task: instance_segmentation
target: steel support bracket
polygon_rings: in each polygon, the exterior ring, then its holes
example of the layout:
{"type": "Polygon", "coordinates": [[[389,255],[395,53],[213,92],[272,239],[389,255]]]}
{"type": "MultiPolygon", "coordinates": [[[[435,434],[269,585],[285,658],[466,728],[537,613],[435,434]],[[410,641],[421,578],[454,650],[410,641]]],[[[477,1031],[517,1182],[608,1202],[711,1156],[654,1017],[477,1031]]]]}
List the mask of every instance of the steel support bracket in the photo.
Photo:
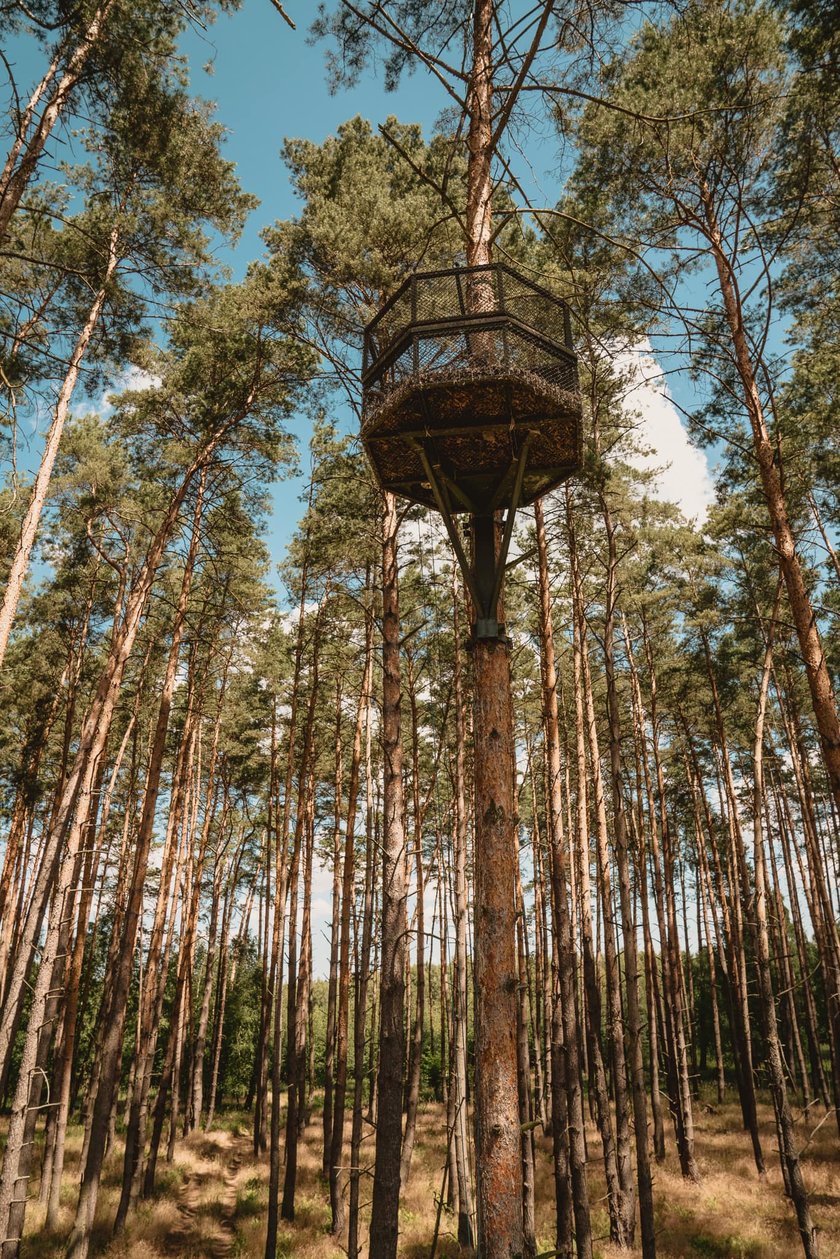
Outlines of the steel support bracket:
{"type": "Polygon", "coordinates": [[[450,488],[447,477],[423,442],[412,439],[445,526],[474,609],[475,617],[471,632],[471,641],[507,641],[505,626],[497,617],[498,605],[512,536],[515,514],[521,498],[531,436],[530,431],[526,436],[518,455],[503,476],[502,483],[514,480],[510,502],[507,508],[503,533],[498,554],[495,549],[495,500],[483,511],[474,511],[471,516],[473,531],[473,553],[472,562],[467,558],[450,499],[450,488]]]}

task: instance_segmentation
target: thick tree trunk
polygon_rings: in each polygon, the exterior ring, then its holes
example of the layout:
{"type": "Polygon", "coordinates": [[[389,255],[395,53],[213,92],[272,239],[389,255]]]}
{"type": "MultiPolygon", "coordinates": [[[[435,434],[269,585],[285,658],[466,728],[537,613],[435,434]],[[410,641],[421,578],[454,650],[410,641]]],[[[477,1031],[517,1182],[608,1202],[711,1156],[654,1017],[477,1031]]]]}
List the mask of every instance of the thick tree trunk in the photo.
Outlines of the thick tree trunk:
{"type": "Polygon", "coordinates": [[[467,841],[466,756],[466,713],[463,680],[462,650],[460,638],[459,599],[457,577],[453,567],[454,704],[455,714],[455,756],[454,760],[455,820],[453,835],[454,850],[455,956],[453,994],[454,1009],[453,1078],[455,1092],[454,1135],[456,1170],[458,1186],[458,1243],[463,1247],[472,1248],[475,1240],[475,1207],[469,1155],[469,1129],[467,1107],[468,966],[467,941],[468,912],[467,899],[467,841]]]}
{"type": "Polygon", "coordinates": [[[513,784],[514,753],[508,641],[502,640],[477,640],[474,645],[475,815],[475,932],[474,955],[476,1002],[475,1025],[477,1158],[479,1209],[478,1249],[485,1259],[509,1259],[524,1252],[518,1092],[515,928],[515,866],[517,850],[513,784]]]}
{"type": "MultiPolygon", "coordinates": [[[[509,641],[503,638],[475,640],[473,650],[474,686],[475,893],[474,959],[475,986],[476,1156],[478,1179],[478,1247],[483,1259],[509,1259],[524,1252],[517,1068],[515,889],[516,832],[514,809],[514,756],[509,641]]],[[[468,86],[467,265],[482,266],[491,262],[492,220],[493,93],[493,0],[477,0],[473,10],[472,61],[468,86]]],[[[479,281],[468,296],[471,309],[487,308],[486,285],[479,281]]]]}

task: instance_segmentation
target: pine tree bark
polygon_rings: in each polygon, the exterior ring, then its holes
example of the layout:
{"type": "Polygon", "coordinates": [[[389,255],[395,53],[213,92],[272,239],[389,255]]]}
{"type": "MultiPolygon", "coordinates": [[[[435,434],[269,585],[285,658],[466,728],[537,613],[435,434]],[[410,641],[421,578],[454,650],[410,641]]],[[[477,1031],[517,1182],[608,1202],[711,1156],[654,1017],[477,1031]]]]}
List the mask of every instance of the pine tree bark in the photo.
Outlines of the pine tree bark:
{"type": "Polygon", "coordinates": [[[764,791],[763,760],[764,729],[772,663],[774,630],[782,588],[781,574],[766,639],[766,648],[755,724],[753,814],[755,890],[754,917],[756,932],[756,966],[764,1032],[767,1046],[771,1093],[773,1097],[780,1156],[786,1188],[794,1204],[801,1241],[806,1259],[819,1259],[816,1235],[798,1156],[793,1120],[788,1099],[781,1048],[778,1032],[775,995],[773,990],[766,894],[766,869],[763,821],[764,791]]]}
{"type": "Polygon", "coordinates": [[[115,0],[105,0],[94,11],[80,40],[67,58],[65,69],[59,78],[60,55],[56,57],[33,93],[21,118],[17,136],[7,157],[0,180],[0,242],[6,237],[11,220],[34,174],[47,142],[57,122],[64,112],[83,73],[90,55],[114,6],[115,0]],[[45,95],[51,89],[51,94],[33,128],[35,114],[45,95]]]}
{"type": "MultiPolygon", "coordinates": [[[[603,1152],[612,1241],[621,1246],[631,1245],[635,1216],[627,1123],[626,1085],[623,1058],[613,1060],[613,1080],[617,1093],[616,1125],[618,1134],[618,1149],[614,1135],[602,1037],[601,994],[592,921],[590,879],[589,818],[586,751],[588,733],[596,811],[599,877],[606,858],[606,820],[588,655],[585,640],[585,626],[575,530],[568,490],[566,494],[566,521],[570,560],[573,613],[573,652],[577,773],[577,834],[583,969],[590,1048],[591,1082],[603,1152]]],[[[607,933],[607,994],[613,1050],[622,1043],[614,1022],[616,1009],[614,939],[609,928],[607,933]]]]}
{"type": "Polygon", "coordinates": [[[621,721],[614,663],[614,632],[616,605],[617,556],[614,524],[606,499],[601,501],[608,546],[607,584],[605,601],[604,660],[606,679],[615,858],[617,867],[624,950],[626,1011],[624,1026],[631,1087],[635,1133],[636,1164],[643,1259],[654,1259],[656,1248],[651,1175],[648,1144],[648,1127],[639,999],[639,976],[636,928],[632,905],[628,833],[625,809],[624,778],[621,751],[621,721]]]}
{"type": "Polygon", "coordinates": [[[454,706],[455,728],[454,785],[455,815],[453,837],[454,849],[455,951],[454,982],[454,1033],[452,1050],[454,1057],[454,1135],[456,1170],[458,1187],[458,1244],[471,1249],[475,1239],[475,1208],[469,1156],[469,1130],[467,1108],[468,963],[467,942],[467,845],[468,841],[466,785],[466,717],[459,610],[460,606],[457,576],[453,565],[454,706]]]}
{"type": "Polygon", "coordinates": [[[712,192],[704,186],[702,196],[706,230],[715,264],[725,317],[732,340],[735,363],[741,382],[753,436],[754,451],[797,638],[808,681],[814,715],[835,807],[840,811],[840,720],[827,662],[821,641],[815,612],[808,593],[786,499],[780,446],[772,440],[765,417],[745,327],[738,275],[727,255],[712,192]]]}
{"type": "Polygon", "coordinates": [[[382,709],[383,773],[383,821],[379,1060],[377,1076],[377,1114],[374,1177],[370,1231],[370,1253],[378,1259],[398,1259],[400,1181],[399,1177],[402,1121],[402,1080],[405,1045],[403,1013],[407,918],[406,908],[404,799],[402,773],[401,723],[400,634],[397,541],[398,520],[394,496],[385,492],[383,510],[383,674],[382,709]]]}
{"type": "Polygon", "coordinates": [[[344,1144],[344,1129],[347,1083],[351,917],[355,892],[355,828],[359,788],[364,718],[370,690],[372,666],[372,619],[368,619],[366,631],[365,662],[351,754],[342,879],[341,928],[339,951],[336,1028],[335,1084],[329,1179],[332,1235],[339,1235],[344,1228],[345,1216],[340,1176],[344,1144]]]}
{"type": "MultiPolygon", "coordinates": [[[[575,1229],[575,1240],[578,1259],[592,1259],[592,1240],[586,1163],[585,1124],[575,988],[575,954],[568,900],[566,840],[564,832],[561,787],[561,750],[556,668],[545,523],[541,500],[537,500],[534,507],[537,542],[540,598],[540,627],[542,666],[543,712],[547,762],[549,831],[551,844],[552,904],[558,947],[560,1005],[563,1035],[563,1072],[566,1088],[565,1104],[575,1229]]],[[[555,1139],[559,1118],[554,1119],[555,1139]]]]}
{"type": "MultiPolygon", "coordinates": [[[[31,554],[70,405],[84,357],[99,321],[113,276],[118,264],[119,226],[115,223],[110,233],[105,271],[73,350],[65,377],[60,390],[37,473],[31,489],[29,501],[13,556],[0,608],[0,669],[3,664],[31,554]]],[[[0,186],[0,239],[4,234],[2,188],[0,186]]]]}
{"type": "Polygon", "coordinates": [[[506,640],[477,640],[474,646],[475,931],[474,954],[476,1000],[475,1029],[477,1156],[479,1210],[478,1247],[485,1259],[508,1259],[524,1252],[518,1092],[515,930],[515,863],[517,851],[513,785],[514,752],[511,703],[509,646],[506,640]]]}
{"type": "MultiPolygon", "coordinates": [[[[474,925],[476,1157],[478,1180],[478,1248],[484,1259],[508,1259],[524,1253],[518,1091],[517,1083],[515,881],[516,839],[514,789],[514,756],[509,641],[503,638],[475,640],[473,648],[474,699],[475,891],[474,925]]],[[[472,62],[468,86],[467,265],[482,266],[491,261],[492,220],[493,84],[493,5],[492,0],[478,0],[473,9],[472,62]]],[[[470,295],[471,308],[486,309],[486,286],[479,281],[470,295]]]]}
{"type": "Polygon", "coordinates": [[[190,544],[177,605],[172,640],[152,748],[142,812],[134,854],[134,863],[116,968],[110,978],[109,1020],[101,1052],[99,1083],[92,1113],[90,1135],[74,1225],[68,1249],[68,1259],[86,1259],[95,1213],[112,1112],[119,1080],[124,1022],[157,802],[162,764],[183,628],[189,599],[192,577],[200,540],[200,526],[204,502],[204,478],[202,474],[196,500],[190,544]]]}

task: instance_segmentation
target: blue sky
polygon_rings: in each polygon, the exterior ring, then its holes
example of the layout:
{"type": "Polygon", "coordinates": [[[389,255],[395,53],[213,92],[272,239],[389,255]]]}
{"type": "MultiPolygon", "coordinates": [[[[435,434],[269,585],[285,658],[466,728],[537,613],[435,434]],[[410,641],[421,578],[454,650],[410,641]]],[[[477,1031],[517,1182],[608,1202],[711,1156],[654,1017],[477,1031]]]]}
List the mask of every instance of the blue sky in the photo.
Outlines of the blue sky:
{"type": "MultiPolygon", "coordinates": [[[[421,70],[404,75],[397,92],[386,93],[376,66],[368,68],[356,88],[330,94],[327,79],[325,42],[311,43],[307,31],[316,10],[312,0],[290,0],[284,6],[298,27],[291,31],[268,0],[246,0],[240,12],[220,18],[207,32],[191,31],[182,43],[191,65],[191,85],[196,94],[217,102],[217,117],[228,130],[225,154],[236,163],[241,186],[261,199],[235,251],[224,255],[239,278],[251,260],[262,254],[261,229],[276,220],[294,215],[299,208],[279,152],[285,138],[306,138],[319,143],[347,119],[360,113],[375,125],[393,114],[405,122],[418,122],[428,135],[442,110],[452,103],[434,77],[421,70]]],[[[559,189],[550,174],[558,155],[551,127],[528,137],[527,161],[518,163],[518,173],[536,204],[553,204],[559,189]]],[[[279,562],[302,509],[299,497],[306,489],[301,477],[274,486],[270,546],[273,561],[279,562]]],[[[308,421],[302,416],[296,426],[304,465],[308,421]]]]}
{"type": "MultiPolygon", "coordinates": [[[[428,134],[442,109],[451,102],[435,79],[421,70],[404,77],[397,92],[386,93],[376,67],[368,68],[357,88],[329,93],[324,43],[310,44],[308,30],[316,8],[312,0],[290,0],[285,6],[298,27],[293,31],[285,24],[269,0],[245,0],[239,12],[222,17],[205,31],[193,29],[184,37],[182,49],[189,62],[192,92],[217,104],[217,117],[227,131],[226,154],[235,163],[242,187],[260,199],[236,248],[219,254],[237,279],[262,252],[261,229],[278,219],[294,215],[299,208],[279,152],[286,137],[322,141],[347,119],[360,113],[375,125],[394,113],[404,122],[418,122],[428,134]]],[[[517,164],[519,176],[537,205],[556,202],[560,187],[551,173],[558,164],[557,144],[549,124],[529,135],[526,150],[517,164]]],[[[273,563],[279,563],[302,510],[303,477],[280,482],[272,489],[272,520],[268,539],[273,563]]],[[[9,48],[21,86],[34,82],[42,71],[45,56],[32,39],[14,40],[9,48]]],[[[662,457],[675,459],[684,481],[696,481],[698,467],[685,462],[685,438],[672,407],[666,407],[669,439],[665,435],[662,457]]],[[[307,419],[302,416],[292,425],[300,440],[301,463],[306,466],[307,419]]],[[[683,405],[690,405],[692,390],[678,379],[671,385],[683,405]]],[[[36,437],[24,457],[24,466],[39,458],[40,444],[36,437]]],[[[684,504],[691,515],[696,504],[684,504]]]]}
{"type": "MultiPolygon", "coordinates": [[[[293,32],[267,0],[245,0],[239,12],[222,16],[205,31],[191,29],[181,43],[189,64],[191,88],[195,95],[216,103],[216,117],[227,130],[226,156],[235,163],[241,186],[261,200],[235,249],[220,251],[219,259],[231,268],[234,279],[242,278],[250,261],[262,254],[261,229],[278,219],[295,215],[298,206],[279,152],[285,138],[306,138],[319,143],[350,117],[360,113],[375,124],[393,113],[430,131],[444,103],[437,84],[424,73],[406,76],[397,93],[386,93],[376,73],[367,74],[357,88],[329,94],[324,44],[312,45],[307,34],[317,6],[310,0],[291,0],[285,7],[298,26],[293,32]]],[[[279,563],[301,513],[302,477],[277,483],[272,492],[273,510],[269,543],[273,563],[279,563]]],[[[28,35],[6,40],[4,50],[14,68],[20,92],[27,93],[46,68],[46,52],[28,35]]],[[[34,470],[40,457],[43,431],[33,433],[19,453],[21,469],[34,470]]],[[[293,426],[300,439],[302,462],[305,467],[308,421],[302,416],[293,426]]],[[[73,138],[66,132],[53,141],[57,159],[65,157],[73,138]]],[[[78,404],[82,409],[90,405],[80,398],[78,404]]]]}
{"type": "Polygon", "coordinates": [[[282,20],[268,0],[246,0],[240,12],[222,17],[204,33],[192,30],[182,43],[190,61],[193,92],[217,103],[219,119],[229,131],[226,153],[236,163],[242,187],[259,197],[262,204],[253,215],[233,258],[238,275],[261,250],[259,230],[275,220],[295,214],[297,206],[279,153],[284,139],[290,137],[321,141],[348,118],[360,113],[377,124],[393,113],[431,129],[443,103],[437,84],[424,73],[407,76],[398,93],[385,93],[377,74],[367,74],[357,88],[329,95],[323,43],[310,45],[307,29],[316,9],[310,0],[293,0],[285,6],[299,28],[293,32],[282,20]],[[209,64],[210,74],[202,69],[209,64]]]}
{"type": "MultiPolygon", "coordinates": [[[[291,0],[284,6],[298,27],[293,31],[284,22],[268,0],[246,0],[240,12],[222,17],[205,32],[191,31],[182,44],[191,64],[191,86],[195,94],[217,102],[217,118],[227,129],[226,155],[236,163],[240,184],[261,200],[235,250],[222,255],[239,279],[249,262],[262,254],[261,229],[276,220],[294,215],[299,207],[279,152],[285,138],[305,138],[319,143],[347,119],[360,113],[376,124],[394,113],[404,121],[419,122],[428,133],[446,102],[437,83],[422,71],[405,77],[397,93],[385,93],[380,76],[368,72],[356,88],[331,95],[328,89],[324,43],[310,44],[307,30],[316,10],[311,0],[291,0]]],[[[275,564],[282,559],[287,541],[303,510],[298,496],[305,490],[301,477],[274,486],[270,549],[275,564]]],[[[301,456],[304,463],[308,422],[303,416],[294,427],[301,441],[301,456]]]]}
{"type": "MultiPolygon", "coordinates": [[[[259,230],[278,219],[294,215],[299,207],[279,152],[285,137],[322,141],[347,119],[359,113],[375,125],[393,113],[405,122],[418,122],[428,134],[449,99],[435,79],[421,70],[404,77],[397,92],[386,93],[375,67],[369,68],[356,88],[329,94],[324,43],[311,44],[307,30],[316,9],[311,0],[292,0],[285,6],[298,28],[292,32],[268,0],[246,0],[240,12],[221,18],[205,32],[191,31],[182,44],[190,62],[193,92],[217,103],[219,119],[228,130],[226,156],[236,162],[241,185],[261,200],[235,250],[223,255],[238,278],[262,251],[259,230]]],[[[688,495],[682,503],[689,516],[702,511],[712,495],[702,454],[691,451],[673,407],[655,389],[644,389],[644,403],[651,441],[673,465],[669,497],[684,498],[675,491],[681,479],[688,495]]],[[[558,161],[557,146],[549,125],[529,135],[527,149],[516,170],[535,204],[554,204],[560,189],[550,173],[558,161]]],[[[273,561],[278,564],[303,509],[299,497],[306,490],[302,476],[281,482],[272,491],[273,511],[269,541],[273,561]]],[[[307,419],[302,416],[294,427],[300,441],[302,465],[306,466],[307,419]]],[[[671,386],[681,393],[680,381],[671,386]]],[[[657,368],[648,363],[648,375],[657,368]]]]}

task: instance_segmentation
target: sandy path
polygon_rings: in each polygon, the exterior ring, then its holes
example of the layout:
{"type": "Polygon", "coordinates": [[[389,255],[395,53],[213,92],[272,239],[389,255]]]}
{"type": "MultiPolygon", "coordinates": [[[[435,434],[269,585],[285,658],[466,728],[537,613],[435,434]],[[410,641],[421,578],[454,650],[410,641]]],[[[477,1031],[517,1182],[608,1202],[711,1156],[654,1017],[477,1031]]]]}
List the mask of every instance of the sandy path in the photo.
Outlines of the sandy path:
{"type": "Polygon", "coordinates": [[[235,1253],[237,1236],[236,1217],[239,1172],[246,1155],[246,1139],[232,1138],[225,1132],[198,1135],[193,1146],[197,1166],[188,1169],[179,1190],[177,1203],[178,1221],[164,1239],[165,1254],[173,1256],[187,1256],[191,1259],[228,1259],[235,1253]]]}

